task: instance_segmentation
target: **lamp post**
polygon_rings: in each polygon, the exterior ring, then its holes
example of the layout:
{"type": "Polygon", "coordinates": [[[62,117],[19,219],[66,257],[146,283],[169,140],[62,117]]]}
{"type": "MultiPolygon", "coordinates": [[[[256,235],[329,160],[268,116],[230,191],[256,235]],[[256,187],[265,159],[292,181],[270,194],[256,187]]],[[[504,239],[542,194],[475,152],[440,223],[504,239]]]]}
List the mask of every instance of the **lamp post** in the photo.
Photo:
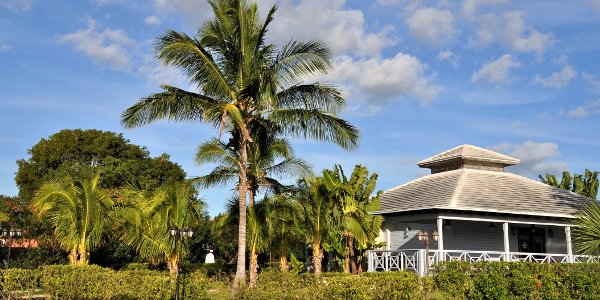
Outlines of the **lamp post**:
{"type": "Polygon", "coordinates": [[[179,278],[181,258],[181,246],[186,238],[192,237],[193,233],[192,228],[179,228],[175,226],[170,229],[170,233],[175,239],[175,243],[176,251],[178,259],[176,267],[177,268],[176,279],[176,291],[175,300],[179,300],[179,278]]]}
{"type": "MultiPolygon", "coordinates": [[[[426,249],[425,256],[425,268],[427,275],[429,272],[429,249],[430,237],[427,231],[419,231],[417,235],[418,237],[419,243],[424,244],[425,244],[426,249]]],[[[434,231],[431,236],[434,243],[437,243],[439,236],[439,234],[435,231],[434,231]]]]}
{"type": "Polygon", "coordinates": [[[9,268],[11,251],[12,246],[14,237],[19,237],[23,234],[21,229],[17,229],[11,228],[9,229],[3,228],[1,233],[3,238],[8,236],[9,237],[7,258],[5,266],[7,269],[9,268]]]}

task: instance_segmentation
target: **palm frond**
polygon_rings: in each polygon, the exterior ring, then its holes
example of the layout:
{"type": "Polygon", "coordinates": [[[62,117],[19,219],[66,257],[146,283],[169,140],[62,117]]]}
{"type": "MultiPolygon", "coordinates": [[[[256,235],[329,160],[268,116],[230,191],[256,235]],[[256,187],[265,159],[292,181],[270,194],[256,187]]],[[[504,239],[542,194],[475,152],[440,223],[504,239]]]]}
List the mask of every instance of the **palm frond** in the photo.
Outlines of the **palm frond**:
{"type": "Polygon", "coordinates": [[[140,100],[121,114],[121,124],[127,128],[140,127],[159,120],[165,120],[183,122],[197,122],[203,119],[203,115],[204,111],[219,103],[218,101],[210,97],[187,91],[167,85],[162,85],[163,92],[153,94],[140,100]]]}
{"type": "Polygon", "coordinates": [[[359,131],[353,125],[342,119],[330,114],[315,110],[291,109],[281,109],[273,112],[270,117],[276,124],[278,124],[284,133],[294,137],[307,138],[311,138],[321,141],[332,142],[345,149],[354,149],[358,147],[359,137],[359,131]]]}
{"type": "Polygon", "coordinates": [[[578,226],[573,227],[573,239],[575,248],[581,253],[589,255],[600,255],[600,203],[594,200],[581,210],[574,224],[578,226]]]}
{"type": "Polygon", "coordinates": [[[206,50],[198,39],[189,36],[186,34],[170,30],[158,38],[156,42],[157,58],[165,64],[175,66],[186,73],[191,82],[198,84],[207,95],[215,95],[221,99],[234,97],[235,93],[231,88],[221,70],[208,50],[206,50]]]}
{"type": "Polygon", "coordinates": [[[345,101],[340,90],[332,86],[319,83],[314,83],[312,84],[297,84],[278,92],[276,96],[277,104],[280,108],[290,108],[314,110],[321,110],[332,113],[338,113],[342,111],[345,106],[345,101]]]}

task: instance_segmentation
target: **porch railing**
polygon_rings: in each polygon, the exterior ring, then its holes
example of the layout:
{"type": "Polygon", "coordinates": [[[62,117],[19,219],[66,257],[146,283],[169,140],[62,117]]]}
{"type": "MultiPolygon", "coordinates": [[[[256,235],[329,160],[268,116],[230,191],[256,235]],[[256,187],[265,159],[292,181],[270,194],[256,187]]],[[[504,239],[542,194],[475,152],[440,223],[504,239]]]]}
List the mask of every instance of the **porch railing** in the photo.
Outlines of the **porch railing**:
{"type": "Polygon", "coordinates": [[[429,273],[435,263],[442,261],[464,261],[469,262],[492,261],[516,261],[546,263],[563,263],[600,262],[600,257],[596,256],[559,254],[549,253],[531,253],[521,252],[485,251],[455,250],[430,250],[427,256],[425,249],[404,249],[400,250],[368,250],[368,272],[387,271],[395,271],[406,270],[413,271],[423,276],[429,273]]]}

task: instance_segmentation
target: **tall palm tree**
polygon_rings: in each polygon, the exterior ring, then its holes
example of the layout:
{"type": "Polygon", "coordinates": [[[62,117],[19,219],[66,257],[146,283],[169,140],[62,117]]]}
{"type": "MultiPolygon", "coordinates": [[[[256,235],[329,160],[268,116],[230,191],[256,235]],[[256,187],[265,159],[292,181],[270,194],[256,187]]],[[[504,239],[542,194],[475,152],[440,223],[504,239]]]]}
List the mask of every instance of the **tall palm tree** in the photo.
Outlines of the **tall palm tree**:
{"type": "Polygon", "coordinates": [[[36,214],[41,217],[48,219],[60,244],[69,254],[68,258],[71,264],[80,265],[87,264],[89,259],[88,252],[101,243],[102,237],[105,232],[107,219],[114,203],[109,192],[99,188],[100,175],[96,174],[92,179],[75,180],[69,179],[66,183],[54,182],[46,183],[36,192],[33,203],[36,214]]]}
{"type": "Polygon", "coordinates": [[[172,275],[178,272],[181,259],[180,255],[185,255],[187,248],[181,247],[182,252],[178,252],[176,240],[180,237],[170,235],[170,228],[192,228],[201,217],[205,204],[196,198],[196,192],[191,184],[187,182],[177,182],[161,187],[154,191],[131,191],[126,194],[126,199],[128,205],[124,205],[115,210],[115,214],[125,221],[121,230],[118,234],[118,238],[127,244],[131,245],[141,256],[155,263],[165,261],[172,275]]]}
{"type": "Polygon", "coordinates": [[[345,102],[337,88],[317,83],[305,83],[305,79],[329,72],[332,66],[329,48],[319,42],[302,42],[292,41],[276,53],[274,45],[266,44],[265,39],[268,26],[273,19],[276,7],[270,9],[264,20],[260,19],[257,5],[243,0],[216,0],[209,1],[214,13],[214,18],[207,21],[194,37],[171,30],[157,39],[157,57],[163,64],[175,66],[184,72],[190,81],[197,86],[199,92],[190,92],[173,86],[163,85],[163,91],[141,99],[122,114],[122,123],[129,128],[142,126],[162,119],[187,122],[205,122],[219,129],[219,137],[227,130],[237,142],[238,187],[240,217],[239,223],[237,267],[234,287],[245,283],[246,219],[248,145],[252,143],[252,123],[258,120],[265,120],[276,126],[283,135],[333,142],[346,149],[356,148],[358,141],[358,130],[335,115],[344,107],[345,102]]]}
{"type": "Polygon", "coordinates": [[[600,255],[600,203],[595,200],[591,200],[588,205],[581,209],[574,223],[578,226],[573,226],[573,238],[575,247],[580,253],[591,255],[600,255]]]}

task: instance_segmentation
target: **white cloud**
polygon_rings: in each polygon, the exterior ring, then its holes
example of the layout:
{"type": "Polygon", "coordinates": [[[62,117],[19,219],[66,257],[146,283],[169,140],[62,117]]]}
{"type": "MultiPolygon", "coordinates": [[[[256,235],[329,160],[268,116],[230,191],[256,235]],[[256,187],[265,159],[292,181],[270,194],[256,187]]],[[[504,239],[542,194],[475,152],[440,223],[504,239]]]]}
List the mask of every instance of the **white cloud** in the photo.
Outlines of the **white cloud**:
{"type": "Polygon", "coordinates": [[[492,149],[520,159],[520,163],[516,166],[510,167],[506,170],[508,171],[530,177],[536,177],[547,173],[552,174],[559,174],[568,169],[567,164],[563,161],[558,160],[560,153],[558,145],[554,143],[527,141],[521,144],[502,144],[491,147],[492,149]]]}
{"type": "Polygon", "coordinates": [[[178,69],[171,66],[166,66],[158,63],[152,54],[147,54],[142,57],[143,63],[137,70],[138,73],[146,77],[147,81],[151,84],[155,85],[168,84],[173,86],[184,87],[188,85],[185,78],[178,69]]]}
{"type": "Polygon", "coordinates": [[[521,12],[509,12],[504,14],[504,17],[506,21],[506,26],[504,29],[502,38],[516,50],[524,52],[534,52],[540,55],[545,51],[545,49],[553,44],[553,38],[551,34],[542,33],[532,29],[527,28],[523,19],[524,14],[521,12]]]}
{"type": "Polygon", "coordinates": [[[436,58],[437,60],[444,61],[449,61],[451,65],[455,68],[459,67],[458,66],[459,60],[458,56],[453,53],[452,51],[448,50],[443,50],[439,52],[436,58]]]}
{"type": "MultiPolygon", "coordinates": [[[[298,40],[322,40],[332,47],[336,55],[350,54],[365,57],[376,57],[380,55],[381,50],[396,43],[396,39],[390,35],[394,28],[390,25],[375,31],[369,30],[363,12],[357,9],[346,9],[344,0],[261,0],[258,4],[263,15],[275,2],[278,7],[274,22],[270,25],[267,38],[270,42],[282,45],[289,42],[291,38],[298,40]]],[[[153,0],[157,16],[167,13],[180,12],[188,19],[191,25],[195,28],[212,15],[212,10],[206,1],[192,0],[153,0]]]]}
{"type": "Polygon", "coordinates": [[[10,51],[11,47],[12,48],[10,44],[2,43],[0,43],[0,53],[4,53],[10,51]]]}
{"type": "Polygon", "coordinates": [[[589,83],[595,89],[600,91],[600,79],[598,79],[595,75],[588,73],[582,72],[581,75],[581,77],[589,83]]]}
{"type": "Polygon", "coordinates": [[[339,82],[346,92],[346,96],[367,106],[374,111],[386,103],[390,102],[408,94],[416,96],[422,104],[428,104],[438,93],[440,88],[431,83],[432,77],[425,74],[427,67],[415,57],[399,52],[395,57],[383,59],[378,58],[362,59],[355,60],[349,56],[343,56],[336,59],[334,71],[330,78],[335,82],[339,82]]]}
{"type": "Polygon", "coordinates": [[[25,12],[29,11],[32,8],[34,0],[0,0],[0,6],[13,11],[16,12],[25,12]]]}
{"type": "Polygon", "coordinates": [[[472,82],[486,81],[490,83],[500,83],[504,82],[508,80],[508,72],[512,69],[517,68],[521,65],[509,54],[504,54],[499,58],[486,64],[479,70],[474,73],[471,78],[472,82]]]}
{"type": "MultiPolygon", "coordinates": [[[[154,0],[154,6],[157,11],[168,11],[166,12],[180,11],[186,15],[199,17],[206,13],[212,13],[211,8],[207,1],[189,0],[154,0]]],[[[203,20],[195,20],[199,24],[203,20]]]]}
{"type": "Polygon", "coordinates": [[[576,118],[580,118],[585,117],[592,114],[596,114],[600,113],[600,99],[598,100],[589,102],[583,105],[574,108],[568,111],[567,114],[570,117],[576,118]]]}
{"type": "Polygon", "coordinates": [[[153,15],[148,17],[144,19],[145,24],[150,25],[157,25],[161,23],[161,20],[156,16],[153,15]]]}
{"type": "Polygon", "coordinates": [[[551,60],[551,62],[556,64],[559,65],[566,65],[568,63],[569,59],[568,55],[562,54],[561,55],[551,60]]]}
{"type": "Polygon", "coordinates": [[[107,64],[112,68],[118,70],[126,70],[131,68],[131,59],[127,49],[133,46],[134,43],[123,30],[119,29],[114,30],[109,28],[100,31],[96,29],[96,22],[92,19],[88,19],[88,28],[79,30],[75,32],[59,36],[60,41],[70,43],[74,45],[76,49],[84,53],[96,62],[100,64],[107,64]]]}
{"type": "Polygon", "coordinates": [[[563,66],[559,72],[555,72],[547,77],[543,77],[537,74],[535,76],[533,80],[534,83],[547,87],[556,88],[562,88],[567,86],[571,80],[577,76],[577,72],[571,65],[563,66]]]}
{"type": "Polygon", "coordinates": [[[475,16],[477,8],[480,6],[489,5],[497,5],[504,4],[510,2],[510,0],[465,0],[462,8],[463,14],[469,18],[473,18],[475,16]]]}
{"type": "Polygon", "coordinates": [[[407,23],[410,30],[411,34],[419,39],[426,41],[434,45],[442,45],[447,43],[453,39],[457,32],[454,25],[454,15],[448,10],[443,10],[436,8],[423,8],[415,11],[414,14],[407,19],[407,23]]]}
{"type": "Polygon", "coordinates": [[[550,33],[543,33],[531,28],[525,24],[524,17],[524,13],[519,11],[506,12],[500,17],[492,13],[486,14],[478,17],[475,21],[477,29],[475,35],[469,38],[468,45],[472,47],[485,47],[495,42],[498,42],[516,51],[528,53],[536,53],[539,59],[545,51],[554,44],[554,36],[550,33]]]}
{"type": "MultiPolygon", "coordinates": [[[[390,35],[394,27],[387,26],[380,30],[375,32],[368,30],[363,11],[345,8],[345,0],[303,0],[299,1],[287,0],[278,1],[279,8],[275,16],[275,20],[271,25],[268,36],[274,42],[281,45],[288,42],[291,38],[301,40],[310,40],[315,39],[323,41],[333,48],[336,55],[351,54],[366,57],[378,57],[383,49],[395,44],[396,40],[390,35]]],[[[264,4],[263,8],[269,7],[264,4]]]]}

